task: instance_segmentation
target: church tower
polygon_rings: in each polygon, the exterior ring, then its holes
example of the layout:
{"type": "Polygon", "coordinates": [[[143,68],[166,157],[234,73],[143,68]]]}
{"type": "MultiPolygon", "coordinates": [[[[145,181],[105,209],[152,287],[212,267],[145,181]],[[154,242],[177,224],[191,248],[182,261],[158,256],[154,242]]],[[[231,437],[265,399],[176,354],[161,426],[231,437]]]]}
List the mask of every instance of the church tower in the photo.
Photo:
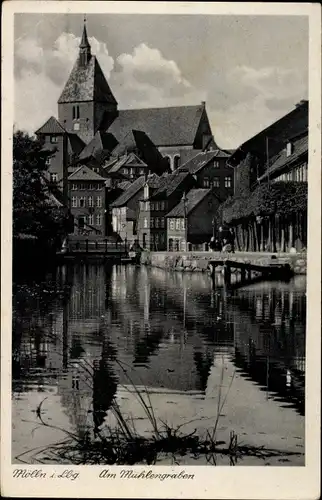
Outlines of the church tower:
{"type": "Polygon", "coordinates": [[[68,133],[76,133],[87,144],[92,139],[104,120],[105,126],[109,126],[114,120],[118,114],[117,107],[117,102],[112,93],[97,59],[91,52],[91,48],[87,34],[86,22],[84,19],[84,26],[77,59],[61,95],[58,101],[58,117],[60,123],[68,133]]]}

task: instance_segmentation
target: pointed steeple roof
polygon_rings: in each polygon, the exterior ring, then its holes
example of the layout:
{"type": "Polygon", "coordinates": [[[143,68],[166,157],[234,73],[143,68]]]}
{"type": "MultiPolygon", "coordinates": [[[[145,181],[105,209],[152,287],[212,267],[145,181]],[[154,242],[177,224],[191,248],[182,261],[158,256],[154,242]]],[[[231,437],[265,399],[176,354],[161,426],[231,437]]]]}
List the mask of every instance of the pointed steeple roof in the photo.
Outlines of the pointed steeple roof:
{"type": "Polygon", "coordinates": [[[86,19],[84,19],[84,23],[82,36],[80,45],[78,46],[81,48],[90,48],[90,45],[88,40],[86,24],[86,19]]]}

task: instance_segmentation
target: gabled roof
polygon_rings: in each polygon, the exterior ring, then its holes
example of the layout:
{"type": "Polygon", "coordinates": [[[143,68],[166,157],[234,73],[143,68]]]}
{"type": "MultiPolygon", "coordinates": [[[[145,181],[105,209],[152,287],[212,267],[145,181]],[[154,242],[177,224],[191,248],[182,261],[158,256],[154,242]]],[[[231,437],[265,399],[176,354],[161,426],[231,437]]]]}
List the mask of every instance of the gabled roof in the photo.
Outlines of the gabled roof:
{"type": "Polygon", "coordinates": [[[79,102],[93,101],[106,103],[107,102],[116,105],[117,103],[107,82],[97,59],[93,54],[85,66],[80,65],[79,57],[76,61],[58,102],[58,103],[79,102]]]}
{"type": "Polygon", "coordinates": [[[133,153],[129,153],[131,154],[125,155],[116,161],[108,171],[108,173],[111,173],[116,172],[122,168],[139,167],[143,168],[147,168],[147,167],[146,163],[145,163],[133,153]]]}
{"type": "Polygon", "coordinates": [[[207,165],[215,158],[229,158],[230,155],[224,151],[217,149],[217,150],[205,152],[201,152],[194,157],[190,159],[184,164],[180,166],[177,170],[182,171],[186,170],[192,174],[196,173],[202,169],[207,165]]]}
{"type": "Polygon", "coordinates": [[[84,165],[78,167],[73,173],[69,175],[68,180],[75,181],[105,181],[105,179],[91,169],[84,165]]]}
{"type": "Polygon", "coordinates": [[[269,156],[271,157],[277,154],[280,150],[284,148],[285,140],[292,135],[298,134],[307,129],[308,125],[309,104],[308,101],[303,100],[292,110],[288,113],[242,144],[231,156],[229,162],[232,166],[236,166],[246,157],[249,152],[261,158],[266,158],[267,146],[269,150],[269,156]]]}
{"type": "Polygon", "coordinates": [[[183,172],[175,171],[174,173],[160,177],[160,183],[159,187],[156,191],[151,198],[164,196],[162,197],[168,198],[181,184],[190,174],[187,172],[183,172]]]}
{"type": "Polygon", "coordinates": [[[123,191],[124,191],[129,188],[132,183],[130,182],[132,181],[123,181],[119,183],[117,187],[123,191]]]}
{"type": "Polygon", "coordinates": [[[187,193],[186,198],[186,211],[184,206],[184,202],[182,199],[165,217],[183,217],[187,215],[193,211],[196,207],[207,195],[211,193],[211,189],[203,189],[192,189],[187,193]]]}
{"type": "Polygon", "coordinates": [[[202,105],[171,107],[119,110],[118,116],[107,130],[115,135],[119,142],[123,140],[131,130],[139,130],[148,133],[151,140],[156,146],[187,145],[193,145],[201,119],[202,115],[205,110],[204,106],[202,105]]]}
{"type": "Polygon", "coordinates": [[[35,133],[37,134],[35,135],[42,134],[63,134],[67,131],[63,128],[55,117],[51,116],[45,123],[45,124],[38,129],[35,133]]]}
{"type": "Polygon", "coordinates": [[[271,164],[268,170],[258,179],[259,181],[291,164],[299,159],[304,156],[308,154],[308,132],[301,135],[291,141],[293,148],[292,154],[289,156],[286,155],[286,149],[284,149],[277,154],[273,159],[271,164]]]}
{"type": "Polygon", "coordinates": [[[117,144],[117,140],[115,138],[112,134],[101,131],[97,131],[94,136],[92,140],[85,146],[80,155],[79,158],[81,160],[92,157],[98,161],[103,161],[113,150],[117,144]]]}
{"type": "Polygon", "coordinates": [[[125,205],[144,187],[146,181],[149,186],[153,187],[157,183],[158,183],[160,178],[155,174],[150,175],[147,180],[144,175],[135,180],[124,193],[121,194],[111,205],[112,208],[121,207],[125,205]]]}
{"type": "Polygon", "coordinates": [[[81,153],[80,152],[84,149],[85,144],[81,138],[76,134],[74,133],[68,133],[69,147],[71,152],[77,156],[81,153]]]}

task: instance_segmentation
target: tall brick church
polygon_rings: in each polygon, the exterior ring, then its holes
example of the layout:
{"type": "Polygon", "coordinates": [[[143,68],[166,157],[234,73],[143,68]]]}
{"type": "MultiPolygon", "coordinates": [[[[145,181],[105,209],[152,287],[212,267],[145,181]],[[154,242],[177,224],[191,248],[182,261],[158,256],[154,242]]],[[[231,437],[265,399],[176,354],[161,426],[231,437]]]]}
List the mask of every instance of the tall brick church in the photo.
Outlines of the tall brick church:
{"type": "MultiPolygon", "coordinates": [[[[57,182],[64,192],[65,198],[71,205],[71,197],[68,193],[69,177],[82,163],[86,163],[87,167],[91,165],[91,159],[95,160],[94,174],[105,177],[101,165],[130,151],[135,151],[138,133],[143,134],[168,163],[169,169],[173,170],[199,152],[210,146],[216,149],[204,102],[198,105],[171,107],[120,110],[96,56],[92,54],[85,21],[77,59],[58,101],[58,119],[51,117],[36,133],[44,142],[45,148],[53,150],[55,147],[55,153],[50,159],[49,172],[53,181],[57,182]]],[[[99,181],[96,177],[93,181],[99,181]]]]}

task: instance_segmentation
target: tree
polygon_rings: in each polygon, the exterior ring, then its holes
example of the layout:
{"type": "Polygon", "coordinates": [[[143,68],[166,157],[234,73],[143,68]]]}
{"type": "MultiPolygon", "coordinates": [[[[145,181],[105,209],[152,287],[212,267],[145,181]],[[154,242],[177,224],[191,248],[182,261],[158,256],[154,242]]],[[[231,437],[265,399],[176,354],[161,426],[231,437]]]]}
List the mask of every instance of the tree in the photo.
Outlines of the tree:
{"type": "Polygon", "coordinates": [[[21,234],[34,236],[41,242],[45,242],[49,244],[59,241],[67,231],[68,215],[65,208],[62,205],[52,194],[46,181],[46,175],[48,168],[46,159],[53,155],[53,152],[46,151],[40,141],[20,131],[16,131],[13,136],[13,235],[16,237],[21,234]]]}

